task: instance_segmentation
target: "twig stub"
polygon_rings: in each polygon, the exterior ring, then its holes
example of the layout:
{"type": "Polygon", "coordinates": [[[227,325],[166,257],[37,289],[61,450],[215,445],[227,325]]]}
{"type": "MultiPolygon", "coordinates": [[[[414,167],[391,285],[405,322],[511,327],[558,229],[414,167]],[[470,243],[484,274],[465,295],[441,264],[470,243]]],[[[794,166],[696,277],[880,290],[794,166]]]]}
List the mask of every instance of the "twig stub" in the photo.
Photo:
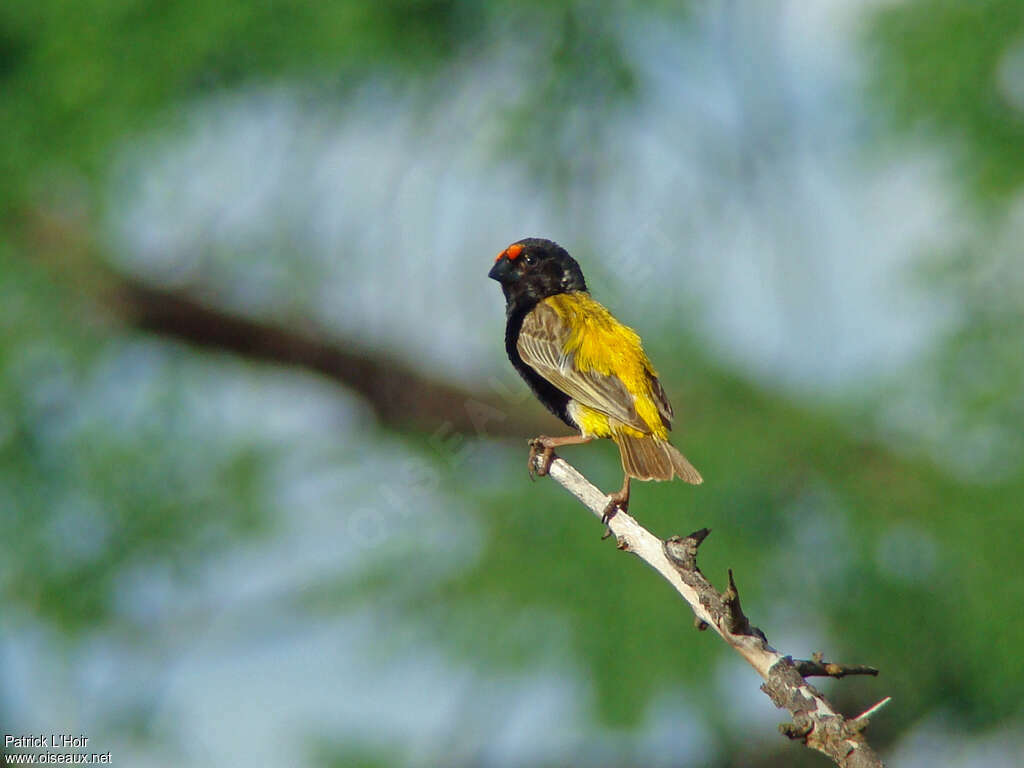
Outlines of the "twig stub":
{"type": "Polygon", "coordinates": [[[699,573],[696,561],[697,552],[699,547],[711,532],[709,528],[702,528],[686,537],[672,536],[664,542],[664,551],[669,560],[678,568],[699,573]]]}
{"type": "Polygon", "coordinates": [[[847,665],[823,661],[821,654],[815,654],[811,660],[793,660],[800,675],[806,678],[811,676],[841,678],[846,676],[857,675],[878,676],[879,669],[865,665],[847,665]]]}
{"type": "Polygon", "coordinates": [[[756,636],[765,642],[766,636],[759,628],[752,626],[745,614],[743,613],[737,588],[735,583],[732,569],[728,569],[728,588],[722,596],[722,600],[725,611],[726,625],[731,634],[738,635],[749,635],[756,636]]]}

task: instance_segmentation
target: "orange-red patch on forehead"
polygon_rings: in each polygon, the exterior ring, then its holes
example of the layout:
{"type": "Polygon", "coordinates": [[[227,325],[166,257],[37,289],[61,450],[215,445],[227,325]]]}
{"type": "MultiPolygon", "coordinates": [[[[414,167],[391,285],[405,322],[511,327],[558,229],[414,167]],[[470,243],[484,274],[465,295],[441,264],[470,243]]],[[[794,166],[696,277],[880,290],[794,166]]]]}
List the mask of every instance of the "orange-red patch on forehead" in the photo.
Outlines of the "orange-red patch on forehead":
{"type": "Polygon", "coordinates": [[[502,257],[506,257],[510,260],[515,260],[525,248],[520,244],[513,244],[503,251],[499,253],[495,259],[495,262],[500,261],[502,257]]]}

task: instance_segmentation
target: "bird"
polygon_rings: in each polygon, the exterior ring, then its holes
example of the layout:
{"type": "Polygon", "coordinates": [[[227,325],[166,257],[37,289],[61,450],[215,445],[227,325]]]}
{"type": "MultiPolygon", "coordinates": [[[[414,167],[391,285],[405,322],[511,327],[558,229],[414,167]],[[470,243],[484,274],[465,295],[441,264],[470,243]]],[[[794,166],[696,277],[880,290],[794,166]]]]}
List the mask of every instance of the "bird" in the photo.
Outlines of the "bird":
{"type": "Polygon", "coordinates": [[[635,330],[619,322],[606,307],[591,297],[579,263],[553,240],[530,237],[514,242],[498,254],[488,276],[499,282],[506,300],[505,348],[510,362],[544,406],[579,434],[561,437],[539,436],[530,440],[529,474],[547,475],[557,447],[588,443],[597,438],[609,438],[618,445],[624,476],[621,490],[611,494],[602,519],[605,525],[618,510],[628,511],[631,479],[667,481],[677,477],[694,485],[704,482],[701,475],[680,451],[668,441],[675,413],[635,330]]]}

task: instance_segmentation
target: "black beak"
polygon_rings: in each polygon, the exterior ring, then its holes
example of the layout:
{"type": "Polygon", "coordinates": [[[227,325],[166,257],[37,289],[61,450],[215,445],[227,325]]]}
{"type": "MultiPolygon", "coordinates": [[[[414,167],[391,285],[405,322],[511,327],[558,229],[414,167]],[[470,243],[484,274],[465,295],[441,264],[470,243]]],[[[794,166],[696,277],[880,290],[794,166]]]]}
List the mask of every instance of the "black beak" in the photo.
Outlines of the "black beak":
{"type": "Polygon", "coordinates": [[[513,274],[512,265],[508,258],[502,257],[496,262],[489,272],[488,277],[504,284],[511,281],[513,274]]]}

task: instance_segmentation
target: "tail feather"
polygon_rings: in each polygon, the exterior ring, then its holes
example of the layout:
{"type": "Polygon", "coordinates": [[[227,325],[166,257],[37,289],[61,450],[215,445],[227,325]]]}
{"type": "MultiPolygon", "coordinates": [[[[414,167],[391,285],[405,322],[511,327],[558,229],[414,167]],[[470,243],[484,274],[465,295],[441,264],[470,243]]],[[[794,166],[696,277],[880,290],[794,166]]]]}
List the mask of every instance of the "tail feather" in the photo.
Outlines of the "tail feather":
{"type": "Polygon", "coordinates": [[[619,447],[623,468],[628,475],[639,480],[670,480],[675,476],[691,484],[699,484],[703,482],[701,475],[679,451],[668,442],[652,436],[637,437],[620,433],[614,436],[615,441],[619,447]]]}
{"type": "Polygon", "coordinates": [[[670,457],[662,448],[658,440],[647,436],[639,438],[619,433],[614,438],[619,447],[624,471],[631,477],[642,480],[669,480],[673,477],[674,468],[670,457]]]}
{"type": "Polygon", "coordinates": [[[671,458],[672,463],[675,475],[684,481],[691,484],[698,485],[703,483],[703,478],[699,472],[688,460],[681,452],[668,442],[661,443],[671,458]]]}

